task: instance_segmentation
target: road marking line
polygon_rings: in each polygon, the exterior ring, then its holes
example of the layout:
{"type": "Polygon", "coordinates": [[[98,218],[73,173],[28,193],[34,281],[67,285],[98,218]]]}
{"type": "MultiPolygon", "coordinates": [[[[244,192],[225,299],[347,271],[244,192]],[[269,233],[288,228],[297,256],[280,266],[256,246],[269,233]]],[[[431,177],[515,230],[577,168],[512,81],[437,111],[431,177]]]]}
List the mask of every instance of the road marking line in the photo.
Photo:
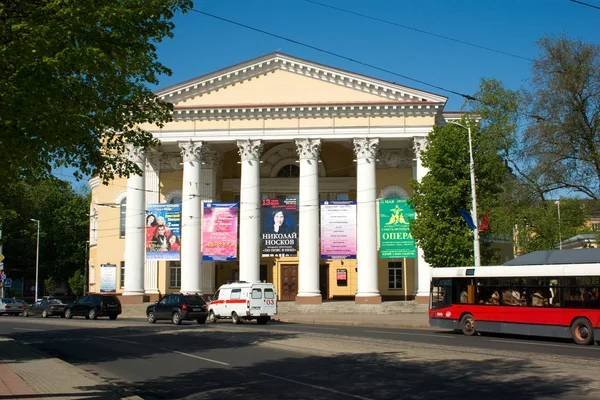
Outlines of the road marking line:
{"type": "Polygon", "coordinates": [[[37,329],[21,328],[11,328],[14,330],[30,331],[40,331],[37,329]]]}
{"type": "Polygon", "coordinates": [[[161,350],[178,354],[206,361],[218,364],[223,365],[229,366],[230,364],[223,362],[211,359],[198,356],[191,354],[173,350],[168,349],[164,348],[161,348],[161,350]]]}
{"type": "Polygon", "coordinates": [[[451,339],[455,339],[455,337],[448,335],[449,336],[444,335],[424,334],[413,333],[403,332],[381,331],[365,330],[365,332],[374,333],[380,333],[393,334],[400,335],[419,336],[434,337],[451,339]]]}
{"type": "Polygon", "coordinates": [[[113,338],[107,337],[98,337],[96,338],[101,339],[113,341],[122,342],[130,344],[141,345],[140,343],[126,340],[122,339],[113,338]]]}
{"type": "MultiPolygon", "coordinates": [[[[577,346],[573,345],[550,344],[544,343],[539,343],[523,341],[509,340],[492,339],[489,341],[494,342],[496,342],[516,344],[522,344],[542,346],[556,347],[560,347],[572,349],[577,348],[577,346]]],[[[600,350],[599,348],[590,346],[583,347],[587,350],[596,350],[596,351],[600,350]]]]}
{"type": "Polygon", "coordinates": [[[315,385],[310,384],[290,379],[281,377],[274,375],[266,373],[260,373],[260,375],[264,375],[273,378],[305,386],[326,391],[346,396],[363,400],[373,400],[373,399],[361,396],[351,394],[324,387],[323,386],[315,385]]]}

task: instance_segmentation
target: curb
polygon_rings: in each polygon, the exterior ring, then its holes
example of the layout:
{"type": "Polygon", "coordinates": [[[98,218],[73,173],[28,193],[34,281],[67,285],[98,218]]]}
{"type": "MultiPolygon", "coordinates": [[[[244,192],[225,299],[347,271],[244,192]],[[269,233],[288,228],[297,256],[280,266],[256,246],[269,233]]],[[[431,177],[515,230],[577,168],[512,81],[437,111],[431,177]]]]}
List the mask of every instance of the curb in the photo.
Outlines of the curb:
{"type": "Polygon", "coordinates": [[[277,318],[272,320],[282,323],[307,324],[320,325],[326,325],[330,326],[334,325],[341,326],[346,326],[367,327],[405,329],[417,329],[438,330],[429,325],[400,323],[377,323],[357,321],[352,321],[348,320],[344,321],[331,321],[304,319],[299,319],[287,318],[277,318]]]}

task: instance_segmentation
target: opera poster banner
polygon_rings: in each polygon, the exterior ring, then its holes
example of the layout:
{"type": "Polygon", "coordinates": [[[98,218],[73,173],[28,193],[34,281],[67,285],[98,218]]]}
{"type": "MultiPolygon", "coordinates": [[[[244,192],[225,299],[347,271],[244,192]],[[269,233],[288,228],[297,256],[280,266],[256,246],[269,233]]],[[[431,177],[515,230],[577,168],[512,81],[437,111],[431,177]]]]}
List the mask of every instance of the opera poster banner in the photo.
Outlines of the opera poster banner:
{"type": "Polygon", "coordinates": [[[159,204],[147,205],[146,216],[146,260],[165,260],[176,261],[180,260],[180,252],[181,238],[180,234],[181,216],[181,204],[159,204]]]}
{"type": "Polygon", "coordinates": [[[283,200],[277,199],[263,199],[261,217],[262,224],[261,243],[263,257],[277,257],[296,256],[298,249],[298,224],[297,199],[289,197],[283,200]]]}
{"type": "Polygon", "coordinates": [[[203,207],[202,253],[203,261],[237,261],[237,256],[238,211],[239,207],[238,203],[206,202],[203,207]]]}
{"type": "Polygon", "coordinates": [[[357,234],[356,225],[356,201],[321,201],[321,258],[328,259],[356,259],[357,234]]]}
{"type": "Polygon", "coordinates": [[[100,292],[116,292],[117,274],[117,266],[114,264],[101,264],[100,273],[100,292]]]}
{"type": "Polygon", "coordinates": [[[408,199],[379,199],[380,258],[416,258],[416,247],[415,242],[410,232],[410,221],[415,218],[415,213],[408,203],[408,199]]]}

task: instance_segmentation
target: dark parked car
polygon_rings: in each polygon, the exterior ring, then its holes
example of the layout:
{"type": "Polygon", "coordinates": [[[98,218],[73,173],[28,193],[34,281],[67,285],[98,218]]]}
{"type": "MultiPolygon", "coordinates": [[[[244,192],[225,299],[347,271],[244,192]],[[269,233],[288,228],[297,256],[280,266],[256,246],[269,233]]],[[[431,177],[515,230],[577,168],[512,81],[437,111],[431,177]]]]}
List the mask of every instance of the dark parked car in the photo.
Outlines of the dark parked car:
{"type": "Polygon", "coordinates": [[[40,300],[28,307],[22,312],[25,317],[39,315],[44,318],[46,318],[49,316],[56,316],[65,317],[65,309],[66,305],[61,301],[57,299],[46,299],[40,300]]]}
{"type": "Polygon", "coordinates": [[[199,294],[187,294],[174,293],[165,295],[161,300],[149,305],[146,312],[149,323],[154,323],[158,320],[171,320],[175,325],[179,325],[184,320],[195,320],[200,324],[205,324],[207,317],[207,305],[204,299],[199,294]]]}
{"type": "Polygon", "coordinates": [[[122,309],[121,304],[117,296],[113,295],[92,294],[81,298],[76,302],[67,305],[65,309],[65,318],[70,319],[74,316],[83,316],[87,319],[91,319],[95,320],[99,317],[107,316],[112,320],[117,319],[118,315],[122,313],[122,309]]]}

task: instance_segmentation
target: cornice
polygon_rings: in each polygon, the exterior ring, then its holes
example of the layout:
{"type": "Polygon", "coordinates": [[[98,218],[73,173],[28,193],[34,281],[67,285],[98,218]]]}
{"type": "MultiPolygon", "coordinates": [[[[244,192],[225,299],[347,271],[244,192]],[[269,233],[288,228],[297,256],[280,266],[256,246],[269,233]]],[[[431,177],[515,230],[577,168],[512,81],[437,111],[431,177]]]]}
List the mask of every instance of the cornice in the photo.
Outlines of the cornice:
{"type": "Polygon", "coordinates": [[[436,103],[445,104],[447,97],[400,85],[306,60],[279,53],[273,53],[207,74],[155,92],[160,99],[173,103],[179,103],[191,98],[201,96],[216,90],[277,70],[282,70],[324,81],[378,96],[389,101],[408,101],[413,102],[430,101],[436,103]]]}

